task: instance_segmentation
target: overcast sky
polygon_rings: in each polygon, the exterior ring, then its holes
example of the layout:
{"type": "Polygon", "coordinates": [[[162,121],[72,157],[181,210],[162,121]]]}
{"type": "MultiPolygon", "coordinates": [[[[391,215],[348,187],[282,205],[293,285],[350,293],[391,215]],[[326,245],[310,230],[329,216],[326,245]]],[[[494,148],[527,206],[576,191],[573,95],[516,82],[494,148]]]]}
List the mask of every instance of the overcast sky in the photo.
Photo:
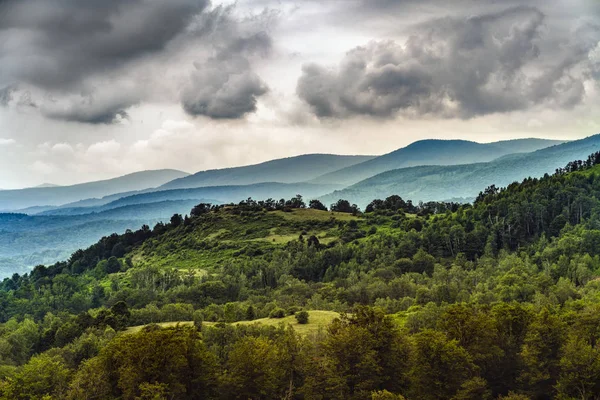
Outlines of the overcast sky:
{"type": "Polygon", "coordinates": [[[577,139],[600,132],[600,0],[242,0],[222,3],[203,0],[0,0],[0,188],[17,188],[45,183],[68,184],[112,177],[144,169],[175,168],[189,172],[252,163],[305,153],[382,154],[423,138],[460,138],[484,142],[523,137],[577,139]]]}

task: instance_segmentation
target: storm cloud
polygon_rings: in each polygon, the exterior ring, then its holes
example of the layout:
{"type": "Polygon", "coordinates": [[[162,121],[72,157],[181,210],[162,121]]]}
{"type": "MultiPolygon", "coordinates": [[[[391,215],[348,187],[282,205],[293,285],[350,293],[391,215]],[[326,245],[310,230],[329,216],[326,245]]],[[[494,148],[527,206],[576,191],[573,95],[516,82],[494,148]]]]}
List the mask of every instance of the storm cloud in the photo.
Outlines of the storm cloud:
{"type": "Polygon", "coordinates": [[[268,92],[267,85],[252,69],[249,59],[256,55],[267,55],[271,49],[271,38],[260,30],[258,33],[234,38],[218,51],[217,55],[203,63],[195,63],[196,68],[182,94],[182,102],[184,109],[188,114],[196,116],[201,115],[217,119],[231,119],[240,118],[249,113],[256,111],[257,98],[268,92]]]}
{"type": "MultiPolygon", "coordinates": [[[[213,8],[208,0],[5,0],[0,3],[0,86],[14,89],[1,91],[0,104],[6,106],[10,102],[8,96],[27,91],[39,112],[48,118],[96,124],[109,124],[127,118],[127,108],[145,101],[177,101],[176,86],[185,86],[185,77],[206,61],[205,53],[217,53],[219,59],[229,63],[230,67],[215,69],[231,73],[231,79],[224,77],[211,81],[210,88],[203,86],[195,96],[190,95],[191,88],[185,88],[187,100],[191,96],[201,104],[203,95],[212,98],[202,115],[219,118],[226,114],[222,109],[227,103],[234,106],[228,117],[237,118],[254,109],[255,98],[264,92],[263,85],[247,64],[244,71],[240,71],[236,60],[230,62],[222,47],[234,50],[241,45],[251,48],[255,43],[242,43],[250,38],[231,36],[237,22],[229,13],[220,12],[222,7],[213,8]],[[182,54],[190,49],[199,52],[198,60],[183,59],[182,54]],[[167,69],[171,73],[170,80],[164,80],[167,69]],[[182,63],[171,67],[170,59],[182,63]]],[[[202,71],[201,75],[214,77],[214,72],[202,71]]],[[[191,84],[198,84],[200,77],[194,76],[191,84]]]]}
{"type": "Polygon", "coordinates": [[[582,31],[575,32],[571,43],[548,43],[544,41],[544,13],[533,7],[522,6],[474,17],[447,17],[433,20],[414,27],[413,33],[403,44],[393,41],[376,41],[349,51],[337,69],[314,64],[305,65],[297,86],[297,94],[307,103],[319,118],[343,118],[355,115],[390,117],[400,113],[415,116],[432,114],[449,118],[469,118],[483,115],[523,110],[542,105],[567,108],[580,104],[585,94],[585,82],[591,68],[589,55],[593,41],[582,40],[582,31]],[[543,50],[551,50],[551,54],[545,54],[543,50]]]}

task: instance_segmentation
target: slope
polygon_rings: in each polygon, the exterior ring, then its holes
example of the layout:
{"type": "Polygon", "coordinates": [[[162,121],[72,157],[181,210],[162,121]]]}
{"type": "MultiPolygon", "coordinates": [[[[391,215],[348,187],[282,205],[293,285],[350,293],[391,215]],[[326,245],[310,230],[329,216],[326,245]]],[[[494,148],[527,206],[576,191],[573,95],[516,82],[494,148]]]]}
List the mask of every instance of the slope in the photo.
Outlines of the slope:
{"type": "Polygon", "coordinates": [[[529,153],[506,156],[490,162],[463,165],[443,166],[422,166],[398,169],[382,173],[362,181],[343,190],[335,192],[321,198],[325,202],[333,202],[342,197],[363,207],[375,198],[384,198],[392,194],[396,194],[414,201],[440,201],[452,199],[473,199],[484,188],[490,185],[504,186],[527,177],[540,177],[547,173],[552,173],[558,168],[575,159],[584,159],[590,154],[600,149],[600,134],[587,138],[550,147],[529,153]]]}
{"type": "Polygon", "coordinates": [[[208,186],[239,185],[245,185],[263,182],[271,182],[290,183],[308,181],[324,173],[330,172],[372,159],[374,156],[347,156],[324,154],[310,154],[274,160],[259,164],[247,166],[203,171],[183,178],[177,179],[162,186],[161,189],[171,189],[192,188],[208,186]]]}
{"type": "Polygon", "coordinates": [[[33,188],[16,190],[5,190],[0,193],[0,210],[15,210],[35,206],[54,206],[95,197],[100,197],[123,192],[142,190],[159,186],[174,179],[180,178],[189,175],[183,171],[165,169],[163,170],[143,171],[122,176],[117,178],[68,186],[56,187],[33,188]]]}
{"type": "Polygon", "coordinates": [[[192,207],[200,202],[210,201],[203,199],[193,200],[165,201],[143,204],[138,204],[118,207],[101,212],[95,212],[81,215],[65,216],[30,216],[22,214],[0,214],[0,276],[7,276],[15,272],[25,272],[31,267],[38,264],[51,263],[67,258],[71,253],[80,248],[86,247],[94,243],[101,237],[117,232],[123,232],[129,229],[138,229],[144,224],[152,226],[161,221],[168,221],[173,214],[177,213],[182,214],[189,213],[192,207]]]}
{"type": "Polygon", "coordinates": [[[559,141],[540,139],[519,139],[483,144],[470,141],[460,140],[425,140],[414,142],[408,146],[370,160],[332,172],[324,174],[310,181],[316,183],[325,183],[334,182],[345,185],[350,185],[386,171],[400,168],[423,165],[451,165],[468,164],[482,162],[488,162],[505,155],[515,153],[527,153],[551,146],[563,143],[559,141]]]}

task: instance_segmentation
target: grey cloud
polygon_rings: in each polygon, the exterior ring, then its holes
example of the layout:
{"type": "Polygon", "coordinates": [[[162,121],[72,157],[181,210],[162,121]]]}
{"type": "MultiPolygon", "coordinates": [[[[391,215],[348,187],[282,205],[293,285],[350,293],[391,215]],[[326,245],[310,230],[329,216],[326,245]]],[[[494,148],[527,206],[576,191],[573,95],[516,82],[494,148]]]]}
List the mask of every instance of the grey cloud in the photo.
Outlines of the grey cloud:
{"type": "Polygon", "coordinates": [[[240,57],[235,59],[221,62],[216,59],[211,60],[204,64],[198,65],[182,95],[182,102],[184,109],[188,114],[197,116],[201,115],[217,119],[227,119],[240,118],[249,113],[256,111],[257,98],[266,93],[268,89],[266,85],[251,69],[246,59],[240,57]]]}
{"type": "Polygon", "coordinates": [[[229,13],[232,8],[221,8],[220,26],[215,26],[211,36],[217,44],[217,55],[202,63],[195,63],[196,68],[191,75],[182,93],[181,100],[184,110],[189,114],[195,116],[205,116],[216,119],[233,119],[240,118],[249,113],[255,112],[258,98],[268,92],[268,88],[265,82],[253,71],[250,59],[256,56],[266,56],[270,53],[272,46],[272,39],[266,31],[261,18],[242,21],[238,24],[234,24],[229,13]]]}
{"type": "Polygon", "coordinates": [[[266,55],[271,47],[271,37],[259,28],[260,16],[247,23],[233,17],[235,6],[211,8],[209,0],[0,0],[0,87],[19,86],[19,91],[7,90],[0,91],[0,105],[8,106],[10,97],[26,95],[44,116],[54,119],[97,124],[109,124],[127,117],[127,109],[154,96],[165,96],[163,88],[175,89],[186,70],[194,66],[187,56],[188,64],[176,64],[176,69],[182,73],[167,80],[158,71],[169,67],[169,58],[181,60],[181,54],[193,49],[201,59],[203,52],[216,53],[209,61],[198,62],[186,93],[195,92],[194,97],[188,94],[183,105],[188,112],[219,118],[237,118],[255,109],[256,98],[266,91],[266,86],[250,69],[249,58],[255,55],[266,55]],[[204,80],[208,75],[210,79],[208,85],[204,80]]]}
{"type": "Polygon", "coordinates": [[[172,0],[168,1],[148,0],[8,0],[0,4],[0,39],[0,51],[4,54],[0,68],[3,76],[31,84],[44,89],[66,89],[77,86],[84,78],[97,73],[104,73],[145,55],[161,50],[187,27],[195,15],[203,11],[208,5],[208,0],[172,0]]]}
{"type": "Polygon", "coordinates": [[[542,54],[544,14],[534,7],[516,7],[471,18],[448,18],[437,19],[417,26],[411,37],[402,45],[392,42],[374,42],[350,51],[337,69],[329,69],[316,65],[306,65],[296,87],[298,96],[309,104],[317,116],[340,118],[356,115],[389,117],[401,112],[410,115],[434,114],[448,117],[470,118],[474,116],[522,110],[544,104],[571,107],[580,103],[585,94],[584,84],[585,74],[579,70],[587,68],[590,47],[579,42],[569,44],[566,48],[574,50],[553,53],[554,59],[542,54]]]}
{"type": "Polygon", "coordinates": [[[14,87],[8,86],[7,87],[1,88],[0,89],[0,106],[4,106],[5,107],[9,105],[9,104],[13,99],[13,94],[15,90],[14,87]]]}

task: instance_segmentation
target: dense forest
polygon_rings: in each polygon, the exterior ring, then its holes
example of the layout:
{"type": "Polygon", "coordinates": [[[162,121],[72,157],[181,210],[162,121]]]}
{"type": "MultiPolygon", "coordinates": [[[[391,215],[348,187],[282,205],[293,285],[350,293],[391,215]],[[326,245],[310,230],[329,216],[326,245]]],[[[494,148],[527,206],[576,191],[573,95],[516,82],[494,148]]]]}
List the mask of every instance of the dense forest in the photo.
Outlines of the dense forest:
{"type": "Polygon", "coordinates": [[[539,178],[530,178],[503,188],[487,187],[471,205],[432,202],[415,204],[397,195],[372,201],[363,211],[343,199],[327,207],[317,200],[305,202],[301,195],[288,200],[247,200],[235,205],[197,204],[188,215],[174,215],[168,223],[105,237],[89,248],[75,252],[67,261],[34,268],[30,273],[5,279],[0,285],[0,399],[14,399],[462,399],[599,399],[600,391],[600,152],[539,178]]]}

